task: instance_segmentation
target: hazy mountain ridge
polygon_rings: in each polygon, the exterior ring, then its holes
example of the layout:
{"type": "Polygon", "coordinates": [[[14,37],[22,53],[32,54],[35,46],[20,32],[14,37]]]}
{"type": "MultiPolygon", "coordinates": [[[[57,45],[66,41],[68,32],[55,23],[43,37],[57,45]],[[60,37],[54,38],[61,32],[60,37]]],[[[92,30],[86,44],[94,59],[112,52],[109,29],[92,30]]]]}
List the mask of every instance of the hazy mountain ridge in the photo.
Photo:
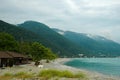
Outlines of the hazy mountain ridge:
{"type": "Polygon", "coordinates": [[[60,35],[56,32],[54,31],[44,24],[38,22],[32,21],[28,21],[22,24],[21,23],[22,27],[20,26],[16,26],[8,23],[1,20],[0,23],[0,32],[5,32],[10,34],[14,36],[16,40],[21,41],[33,42],[36,41],[41,43],[47,47],[53,50],[53,52],[57,53],[59,56],[64,57],[62,56],[67,56],[71,57],[74,56],[78,56],[78,53],[81,53],[82,51],[79,47],[67,39],[61,35],[60,35]],[[29,25],[27,24],[31,24],[27,27],[27,26],[25,28],[25,25],[29,25]],[[41,33],[38,32],[42,31],[41,32],[41,33]],[[24,24],[24,28],[23,26],[24,24]]]}
{"type": "Polygon", "coordinates": [[[117,43],[113,41],[100,36],[95,36],[90,34],[80,33],[73,32],[69,31],[65,31],[57,29],[52,29],[48,26],[42,23],[34,21],[27,21],[23,23],[16,26],[3,21],[0,21],[0,32],[4,32],[8,33],[12,35],[17,39],[15,40],[22,41],[26,41],[31,42],[36,41],[41,43],[47,47],[51,49],[56,53],[60,55],[61,57],[65,56],[70,57],[78,57],[80,53],[81,54],[84,54],[84,56],[92,57],[93,56],[99,57],[102,56],[102,57],[105,56],[107,57],[120,56],[120,44],[117,43]]]}
{"type": "Polygon", "coordinates": [[[48,47],[50,48],[57,53],[62,55],[63,56],[67,56],[65,55],[70,56],[78,56],[78,53],[83,53],[84,51],[85,50],[81,50],[83,49],[79,47],[75,44],[63,36],[59,34],[50,28],[48,28],[50,27],[42,23],[33,21],[27,21],[21,24],[18,25],[20,26],[35,33],[39,35],[44,41],[41,41],[42,43],[43,44],[48,47]],[[46,41],[47,42],[43,42],[45,41],[46,41]]]}
{"type": "Polygon", "coordinates": [[[11,24],[8,23],[1,20],[0,21],[0,32],[3,32],[8,33],[14,36],[16,40],[21,41],[30,41],[28,42],[35,41],[39,41],[39,39],[40,39],[38,35],[30,31],[23,28],[21,28],[15,25],[11,24]]]}
{"type": "Polygon", "coordinates": [[[64,31],[57,29],[54,28],[52,29],[59,33],[60,31],[61,33],[61,31],[65,33],[60,35],[62,35],[68,39],[72,41],[82,47],[86,50],[88,50],[88,54],[86,55],[93,56],[91,55],[97,56],[101,56],[99,55],[104,56],[119,56],[120,54],[120,44],[116,42],[113,41],[101,36],[97,35],[88,34],[84,33],[79,33],[68,31],[64,31]]]}

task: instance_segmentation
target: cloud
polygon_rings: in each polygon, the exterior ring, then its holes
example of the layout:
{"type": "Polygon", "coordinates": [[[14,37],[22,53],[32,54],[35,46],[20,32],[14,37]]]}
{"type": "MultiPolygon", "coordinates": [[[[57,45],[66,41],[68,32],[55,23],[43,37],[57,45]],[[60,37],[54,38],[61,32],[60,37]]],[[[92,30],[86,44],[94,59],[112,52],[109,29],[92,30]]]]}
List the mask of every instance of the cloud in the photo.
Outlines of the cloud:
{"type": "Polygon", "coordinates": [[[79,7],[75,2],[74,0],[64,0],[66,4],[67,6],[68,4],[69,11],[73,13],[74,12],[79,12],[79,7]]]}
{"type": "Polygon", "coordinates": [[[0,5],[0,19],[4,20],[11,23],[16,24],[21,23],[26,20],[33,20],[37,21],[42,22],[50,26],[50,27],[54,27],[59,28],[65,30],[69,30],[79,32],[89,33],[102,35],[107,37],[108,36],[116,41],[120,42],[120,38],[118,34],[120,34],[119,30],[120,30],[120,8],[120,0],[1,0],[0,5]]]}

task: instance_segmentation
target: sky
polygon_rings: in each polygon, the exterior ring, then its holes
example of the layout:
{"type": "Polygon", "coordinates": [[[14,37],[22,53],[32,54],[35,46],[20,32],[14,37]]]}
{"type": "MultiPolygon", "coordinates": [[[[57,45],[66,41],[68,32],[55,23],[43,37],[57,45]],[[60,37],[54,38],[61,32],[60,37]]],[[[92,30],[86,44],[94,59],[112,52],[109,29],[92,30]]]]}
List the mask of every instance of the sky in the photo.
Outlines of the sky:
{"type": "Polygon", "coordinates": [[[32,20],[37,21],[46,24],[52,28],[57,28],[59,29],[72,31],[80,33],[87,33],[97,35],[101,35],[108,38],[118,42],[120,43],[120,4],[120,0],[0,0],[0,19],[10,23],[13,24],[19,24],[25,22],[23,21],[32,20]]]}

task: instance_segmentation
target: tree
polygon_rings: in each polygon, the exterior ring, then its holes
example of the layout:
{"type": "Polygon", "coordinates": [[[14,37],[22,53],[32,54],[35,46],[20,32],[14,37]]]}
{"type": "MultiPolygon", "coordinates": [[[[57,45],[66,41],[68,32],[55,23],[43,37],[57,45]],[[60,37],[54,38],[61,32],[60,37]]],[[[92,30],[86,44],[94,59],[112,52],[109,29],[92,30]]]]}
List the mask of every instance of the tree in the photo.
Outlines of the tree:
{"type": "Polygon", "coordinates": [[[18,52],[22,53],[29,56],[31,55],[31,49],[32,51],[31,47],[31,44],[33,43],[27,42],[19,42],[19,48],[18,52]]]}
{"type": "Polygon", "coordinates": [[[37,42],[32,43],[32,44],[31,48],[32,46],[31,55],[34,61],[38,61],[42,59],[42,55],[44,54],[43,50],[43,46],[37,42]]]}
{"type": "Polygon", "coordinates": [[[17,42],[12,35],[5,33],[0,33],[0,50],[3,51],[16,51],[18,48],[18,43],[17,42]]]}
{"type": "Polygon", "coordinates": [[[41,44],[37,42],[35,42],[33,43],[32,44],[31,48],[32,46],[31,50],[32,48],[31,53],[31,55],[33,59],[35,62],[35,63],[39,63],[37,62],[43,59],[51,60],[56,58],[56,55],[49,49],[45,47],[41,44]]]}
{"type": "Polygon", "coordinates": [[[21,53],[28,55],[36,62],[37,62],[43,59],[51,60],[56,58],[56,55],[48,48],[47,48],[41,44],[37,42],[31,42],[33,43],[25,42],[17,42],[14,38],[14,37],[9,34],[5,33],[0,33],[0,50],[3,51],[13,51],[21,53]]]}
{"type": "Polygon", "coordinates": [[[52,49],[46,48],[45,47],[45,52],[44,59],[51,60],[55,59],[56,57],[57,59],[57,55],[54,54],[51,50],[52,49]]]}

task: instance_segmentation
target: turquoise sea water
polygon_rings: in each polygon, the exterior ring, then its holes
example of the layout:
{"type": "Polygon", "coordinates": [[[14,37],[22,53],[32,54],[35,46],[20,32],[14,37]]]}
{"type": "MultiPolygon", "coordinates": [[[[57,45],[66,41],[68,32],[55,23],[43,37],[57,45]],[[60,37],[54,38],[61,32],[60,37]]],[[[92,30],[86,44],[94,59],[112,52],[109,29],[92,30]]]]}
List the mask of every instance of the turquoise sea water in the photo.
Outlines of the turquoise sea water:
{"type": "Polygon", "coordinates": [[[76,58],[78,59],[74,59],[70,61],[65,63],[65,65],[66,65],[78,68],[85,69],[91,71],[95,71],[106,75],[119,76],[120,78],[120,58],[76,58]]]}

